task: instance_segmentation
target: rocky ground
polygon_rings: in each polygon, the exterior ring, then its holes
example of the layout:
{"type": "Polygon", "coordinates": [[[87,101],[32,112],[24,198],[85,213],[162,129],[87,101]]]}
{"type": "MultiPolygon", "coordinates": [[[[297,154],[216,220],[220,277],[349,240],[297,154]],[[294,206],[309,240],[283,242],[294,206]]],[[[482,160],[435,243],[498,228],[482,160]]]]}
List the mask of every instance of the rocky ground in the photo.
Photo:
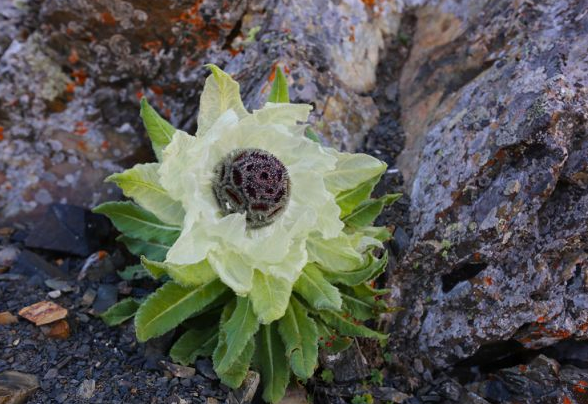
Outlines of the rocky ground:
{"type": "Polygon", "coordinates": [[[316,403],[370,402],[441,403],[545,403],[572,404],[588,402],[588,277],[587,273],[588,229],[588,0],[397,0],[393,1],[167,0],[159,2],[108,0],[0,1],[0,228],[0,311],[13,313],[38,300],[54,301],[68,310],[69,337],[61,340],[65,325],[38,327],[17,315],[19,322],[0,326],[0,372],[15,370],[36,376],[40,386],[31,402],[169,402],[225,400],[226,394],[201,362],[190,377],[176,378],[160,362],[167,339],[145,346],[135,344],[131,325],[109,330],[93,315],[119,297],[143,294],[153,286],[144,280],[123,281],[116,273],[133,261],[116,245],[106,224],[65,203],[87,207],[119,196],[101,181],[107,174],[151,158],[136,111],[142,94],[178,127],[192,133],[207,61],[217,63],[241,82],[246,107],[257,108],[267,96],[272,69],[279,63],[288,73],[293,101],[311,103],[315,108],[310,119],[324,141],[342,149],[367,151],[389,163],[389,169],[376,193],[402,191],[406,195],[379,220],[394,229],[391,265],[381,282],[392,289],[391,304],[405,309],[375,325],[392,333],[388,346],[381,349],[364,341],[336,361],[323,357],[323,367],[306,388],[316,403]],[[56,292],[62,285],[45,281],[62,277],[68,281],[67,291],[56,292]],[[77,280],[86,262],[86,275],[77,280]]]}

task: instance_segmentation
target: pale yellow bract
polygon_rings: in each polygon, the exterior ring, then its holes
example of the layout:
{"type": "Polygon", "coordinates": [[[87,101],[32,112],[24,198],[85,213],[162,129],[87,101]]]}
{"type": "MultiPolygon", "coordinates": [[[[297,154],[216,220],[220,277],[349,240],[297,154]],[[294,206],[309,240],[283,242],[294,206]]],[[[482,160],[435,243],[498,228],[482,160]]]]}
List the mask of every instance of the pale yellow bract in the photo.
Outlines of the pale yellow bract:
{"type": "Polygon", "coordinates": [[[304,266],[311,262],[329,261],[329,252],[335,252],[329,265],[337,265],[339,270],[350,270],[362,264],[362,250],[369,244],[379,244],[373,239],[347,237],[340,217],[341,211],[336,202],[336,196],[339,192],[353,188],[385,170],[385,164],[369,155],[343,153],[322,146],[304,136],[310,105],[285,103],[279,104],[268,103],[260,110],[249,113],[244,109],[239,93],[239,86],[230,76],[215,66],[211,66],[213,74],[207,79],[201,98],[198,135],[193,136],[179,130],[175,132],[169,145],[163,149],[161,163],[157,166],[158,182],[168,194],[160,212],[152,200],[148,208],[161,219],[169,216],[170,199],[181,204],[181,235],[168,252],[165,262],[170,265],[180,265],[191,271],[212,271],[237,294],[249,296],[260,322],[267,324],[283,316],[287,307],[292,289],[304,266]],[[246,228],[245,214],[236,213],[223,216],[214,197],[212,184],[215,166],[232,151],[243,148],[257,148],[265,150],[277,157],[287,168],[291,183],[291,197],[284,212],[273,224],[257,229],[246,228]]]}

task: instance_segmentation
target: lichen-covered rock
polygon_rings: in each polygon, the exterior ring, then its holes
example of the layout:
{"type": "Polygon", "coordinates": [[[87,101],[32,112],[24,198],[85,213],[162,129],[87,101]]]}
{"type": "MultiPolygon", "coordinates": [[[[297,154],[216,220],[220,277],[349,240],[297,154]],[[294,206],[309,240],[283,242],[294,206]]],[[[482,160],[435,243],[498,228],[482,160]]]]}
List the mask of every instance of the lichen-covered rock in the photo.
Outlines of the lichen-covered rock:
{"type": "Polygon", "coordinates": [[[242,92],[248,108],[258,108],[265,100],[272,84],[267,80],[278,62],[289,74],[293,102],[311,102],[316,107],[312,117],[325,139],[342,148],[354,149],[377,120],[378,112],[372,98],[361,95],[375,86],[375,72],[384,36],[393,34],[398,27],[401,4],[352,0],[326,2],[271,0],[242,1],[200,0],[166,0],[155,2],[136,0],[59,0],[15,2],[0,0],[0,174],[0,217],[10,220],[37,215],[54,201],[91,206],[102,200],[115,198],[114,190],[101,182],[106,175],[136,162],[152,159],[138,116],[138,101],[143,94],[175,125],[189,132],[195,132],[199,94],[206,74],[205,63],[216,63],[230,72],[242,83],[242,92]]]}
{"type": "Polygon", "coordinates": [[[586,274],[588,242],[588,122],[588,2],[584,0],[552,0],[537,2],[488,1],[468,2],[441,0],[416,9],[417,25],[410,58],[404,66],[400,84],[403,123],[408,143],[399,161],[406,180],[411,186],[411,217],[414,227],[410,248],[391,280],[398,304],[407,309],[399,314],[394,329],[393,345],[408,372],[414,374],[415,358],[430,369],[446,368],[500,341],[516,340],[528,348],[541,348],[567,338],[588,338],[588,278],[586,274]]]}

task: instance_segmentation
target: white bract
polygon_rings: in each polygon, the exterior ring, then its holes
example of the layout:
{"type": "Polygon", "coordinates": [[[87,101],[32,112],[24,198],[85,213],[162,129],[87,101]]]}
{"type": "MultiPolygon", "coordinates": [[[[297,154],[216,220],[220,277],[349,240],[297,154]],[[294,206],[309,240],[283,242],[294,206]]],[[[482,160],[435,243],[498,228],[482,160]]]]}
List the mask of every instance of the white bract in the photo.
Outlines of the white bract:
{"type": "Polygon", "coordinates": [[[239,93],[239,86],[230,76],[214,66],[210,66],[213,73],[206,81],[201,100],[196,137],[176,129],[169,143],[160,151],[161,163],[137,166],[131,170],[149,172],[145,177],[157,192],[148,194],[134,193],[123,187],[125,193],[163,222],[178,225],[182,232],[167,253],[165,263],[173,267],[178,266],[195,271],[212,271],[238,295],[249,296],[260,322],[266,324],[284,316],[294,284],[305,266],[312,261],[339,271],[350,271],[363,264],[363,251],[370,245],[378,245],[378,241],[370,237],[351,237],[346,234],[336,196],[380,175],[387,168],[381,161],[364,154],[341,153],[311,140],[304,135],[311,106],[306,104],[268,103],[260,110],[249,113],[244,109],[239,93]],[[263,149],[278,158],[287,169],[290,180],[290,198],[285,210],[276,221],[264,227],[253,229],[247,227],[244,213],[222,214],[213,191],[214,169],[232,151],[248,148],[263,149]]]}

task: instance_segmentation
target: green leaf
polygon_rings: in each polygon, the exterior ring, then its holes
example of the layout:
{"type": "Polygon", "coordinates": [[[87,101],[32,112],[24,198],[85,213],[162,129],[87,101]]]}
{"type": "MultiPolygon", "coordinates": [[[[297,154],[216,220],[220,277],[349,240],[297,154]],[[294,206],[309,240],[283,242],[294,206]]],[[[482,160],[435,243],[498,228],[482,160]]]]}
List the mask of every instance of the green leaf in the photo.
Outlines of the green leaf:
{"type": "Polygon", "coordinates": [[[319,315],[327,325],[337,329],[342,335],[351,336],[373,338],[384,340],[388,339],[388,335],[377,332],[348,317],[345,317],[340,313],[332,311],[320,311],[319,315]]]}
{"type": "Polygon", "coordinates": [[[151,338],[159,336],[174,328],[189,317],[201,311],[223,294],[227,287],[219,280],[217,279],[198,288],[186,288],[172,281],[168,282],[151,294],[140,307],[135,318],[135,325],[138,341],[143,342],[151,338]]]}
{"type": "Polygon", "coordinates": [[[152,147],[158,160],[161,161],[161,152],[170,142],[176,130],[172,125],[158,114],[150,105],[144,96],[141,100],[141,104],[140,115],[143,121],[144,126],[152,143],[152,147]]]}
{"type": "Polygon", "coordinates": [[[372,193],[375,186],[379,181],[381,177],[381,173],[352,189],[341,192],[336,197],[336,201],[341,210],[341,217],[344,217],[348,215],[362,202],[369,198],[372,193]]]}
{"type": "Polygon", "coordinates": [[[164,274],[169,275],[174,281],[183,286],[190,287],[199,286],[209,282],[218,277],[206,260],[195,264],[188,264],[182,265],[170,263],[152,261],[143,256],[142,255],[141,260],[144,267],[157,278],[164,274]]]}
{"type": "Polygon", "coordinates": [[[328,268],[333,271],[351,271],[363,265],[363,258],[361,254],[357,252],[351,243],[351,239],[347,234],[341,233],[337,238],[325,239],[318,237],[310,237],[307,241],[307,248],[310,262],[315,262],[324,268],[328,268]]]}
{"type": "Polygon", "coordinates": [[[159,184],[159,175],[157,171],[160,165],[157,163],[148,163],[146,164],[137,164],[132,168],[120,173],[113,174],[106,179],[107,182],[114,182],[117,186],[121,188],[125,196],[131,198],[142,207],[151,212],[164,223],[175,225],[183,225],[184,211],[180,202],[172,199],[164,188],[159,184]]]}
{"type": "Polygon", "coordinates": [[[292,297],[290,303],[284,316],[279,322],[278,330],[286,347],[286,355],[290,360],[290,365],[294,373],[299,377],[306,380],[312,376],[317,365],[318,355],[318,331],[314,320],[309,317],[307,311],[304,307],[296,298],[292,297]]]}
{"type": "Polygon", "coordinates": [[[275,76],[270,93],[268,97],[268,102],[279,103],[289,103],[290,100],[289,97],[288,85],[287,80],[281,68],[276,66],[275,72],[275,76]]]}
{"type": "MultiPolygon", "coordinates": [[[[224,384],[234,389],[239,387],[246,376],[253,355],[255,351],[255,337],[252,335],[249,339],[244,341],[245,347],[229,369],[224,372],[220,372],[215,369],[216,373],[224,384]]],[[[219,340],[213,354],[213,361],[215,356],[220,350],[224,350],[227,345],[227,334],[221,330],[226,329],[228,321],[235,317],[237,302],[236,304],[237,299],[232,299],[223,309],[219,322],[221,331],[219,334],[219,340]]]]}
{"type": "Polygon", "coordinates": [[[129,319],[134,316],[140,305],[139,302],[132,298],[127,298],[115,304],[109,308],[103,313],[100,316],[105,323],[110,326],[118,325],[129,319]]]}
{"type": "Polygon", "coordinates": [[[298,280],[294,285],[294,290],[301,296],[314,308],[318,310],[327,309],[339,310],[342,304],[342,300],[337,288],[330,284],[323,276],[318,268],[313,264],[307,264],[304,268],[298,280]]]}
{"type": "Polygon", "coordinates": [[[320,376],[323,381],[329,384],[333,383],[334,379],[334,374],[332,370],[328,369],[324,369],[321,373],[320,376]]]}
{"type": "Polygon", "coordinates": [[[133,265],[131,266],[127,266],[123,271],[116,271],[119,277],[124,280],[129,281],[146,278],[150,275],[143,267],[142,265],[133,265]]]}
{"type": "Polygon", "coordinates": [[[273,403],[279,402],[284,396],[286,388],[289,382],[290,374],[290,370],[287,359],[284,353],[285,349],[284,345],[277,331],[277,325],[275,322],[268,325],[262,325],[258,337],[258,360],[260,367],[261,375],[264,386],[262,397],[266,402],[273,403]]]}
{"type": "Polygon", "coordinates": [[[370,199],[359,204],[353,212],[342,219],[347,225],[355,227],[362,227],[371,225],[381,212],[384,206],[392,204],[402,197],[401,192],[396,194],[389,194],[377,199],[370,199]]]}
{"type": "Polygon", "coordinates": [[[152,241],[145,241],[128,237],[123,235],[121,235],[116,238],[116,240],[124,244],[131,253],[137,256],[141,256],[143,255],[152,260],[159,261],[163,261],[170,247],[161,243],[156,242],[152,241]]]}
{"type": "Polygon", "coordinates": [[[336,156],[338,160],[335,169],[324,176],[326,188],[332,193],[337,194],[343,191],[353,189],[375,177],[379,177],[386,169],[385,163],[371,156],[360,153],[341,153],[330,149],[330,153],[336,156]]]}
{"type": "Polygon", "coordinates": [[[386,250],[382,259],[377,259],[371,254],[368,255],[368,260],[366,265],[358,270],[342,272],[330,271],[329,269],[323,268],[323,276],[331,283],[337,283],[350,286],[358,285],[375,278],[384,272],[386,268],[388,260],[388,253],[386,250]]]}
{"type": "Polygon", "coordinates": [[[352,345],[353,339],[349,337],[337,335],[335,330],[330,328],[323,322],[317,319],[316,322],[317,328],[319,335],[319,341],[320,347],[330,354],[335,354],[343,351],[347,349],[352,345]]]}
{"type": "Polygon", "coordinates": [[[284,314],[289,303],[292,289],[292,284],[288,280],[278,277],[267,275],[258,270],[255,270],[253,280],[251,293],[249,295],[253,305],[253,308],[261,324],[268,324],[275,320],[281,318],[284,314]]]}
{"type": "Polygon", "coordinates": [[[190,329],[183,334],[172,347],[170,351],[170,356],[172,360],[185,366],[193,364],[198,356],[211,356],[218,341],[218,334],[219,336],[218,326],[214,326],[203,330],[190,329]]]}
{"type": "Polygon", "coordinates": [[[156,216],[137,205],[128,201],[126,202],[106,202],[93,209],[94,213],[103,214],[108,217],[119,231],[129,237],[147,241],[155,241],[171,246],[180,235],[181,227],[167,224],[159,220],[156,216]]]}
{"type": "Polygon", "coordinates": [[[255,338],[251,337],[240,356],[226,372],[217,373],[222,383],[231,388],[236,389],[241,386],[248,373],[255,349],[255,338]]]}
{"type": "Polygon", "coordinates": [[[362,227],[356,230],[368,237],[372,237],[382,242],[392,239],[392,235],[390,231],[384,226],[373,227],[375,226],[365,226],[367,227],[362,227]]]}
{"type": "Polygon", "coordinates": [[[233,110],[240,119],[248,115],[241,100],[239,84],[217,66],[212,64],[205,65],[211,70],[212,74],[206,79],[203,91],[200,99],[199,110],[197,121],[198,127],[197,136],[205,134],[219,117],[229,109],[233,110]]]}
{"type": "Polygon", "coordinates": [[[237,297],[237,306],[229,319],[221,325],[220,330],[221,334],[218,345],[214,352],[213,357],[214,369],[219,374],[226,373],[240,357],[248,342],[255,334],[260,327],[251,302],[247,297],[237,297]]]}
{"type": "Polygon", "coordinates": [[[351,321],[356,320],[365,321],[373,318],[377,315],[376,310],[377,307],[375,298],[371,297],[363,297],[361,298],[356,296],[352,293],[345,293],[348,291],[341,291],[341,295],[343,300],[343,309],[346,313],[351,315],[351,321]]]}
{"type": "Polygon", "coordinates": [[[309,127],[307,127],[305,132],[305,136],[311,140],[315,142],[320,143],[320,139],[318,135],[314,130],[309,127]]]}

